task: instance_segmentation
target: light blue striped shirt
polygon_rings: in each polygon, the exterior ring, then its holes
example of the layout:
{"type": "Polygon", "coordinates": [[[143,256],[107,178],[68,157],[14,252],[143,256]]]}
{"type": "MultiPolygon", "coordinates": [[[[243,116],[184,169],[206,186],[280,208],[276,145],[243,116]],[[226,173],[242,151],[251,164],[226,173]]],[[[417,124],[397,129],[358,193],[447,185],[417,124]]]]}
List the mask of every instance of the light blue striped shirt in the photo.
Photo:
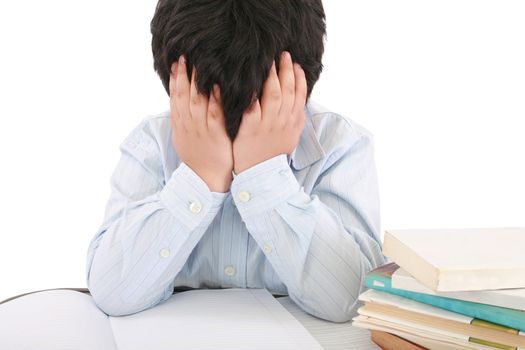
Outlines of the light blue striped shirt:
{"type": "Polygon", "coordinates": [[[381,250],[379,199],[372,133],[353,121],[331,111],[310,99],[305,107],[306,121],[298,144],[291,155],[281,154],[234,175],[229,191],[225,193],[211,192],[204,181],[178,157],[172,145],[169,111],[145,117],[120,144],[121,157],[111,177],[111,194],[106,205],[104,221],[91,241],[87,253],[86,278],[88,287],[95,303],[105,314],[116,316],[139,312],[165,301],[172,295],[174,287],[213,288],[265,288],[274,294],[287,295],[307,313],[334,322],[348,321],[355,315],[365,273],[386,262],[381,250]]]}

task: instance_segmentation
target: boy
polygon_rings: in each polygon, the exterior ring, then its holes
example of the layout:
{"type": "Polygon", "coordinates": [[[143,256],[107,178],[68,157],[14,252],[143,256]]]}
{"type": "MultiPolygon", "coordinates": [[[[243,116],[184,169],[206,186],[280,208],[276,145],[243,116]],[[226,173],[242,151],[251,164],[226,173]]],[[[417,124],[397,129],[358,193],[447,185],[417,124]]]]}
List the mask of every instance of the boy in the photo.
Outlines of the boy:
{"type": "Polygon", "coordinates": [[[325,17],[321,0],[218,0],[214,1],[160,0],[151,23],[154,66],[170,98],[170,109],[160,114],[146,117],[120,145],[121,157],[111,178],[111,195],[107,203],[104,221],[89,245],[86,270],[88,287],[97,306],[110,316],[126,315],[150,308],[168,299],[176,287],[205,288],[265,288],[274,294],[289,295],[303,310],[317,317],[335,322],[349,321],[354,315],[365,272],[385,262],[381,253],[379,203],[372,135],[361,126],[309,100],[312,89],[320,74],[325,32],[325,17]]]}

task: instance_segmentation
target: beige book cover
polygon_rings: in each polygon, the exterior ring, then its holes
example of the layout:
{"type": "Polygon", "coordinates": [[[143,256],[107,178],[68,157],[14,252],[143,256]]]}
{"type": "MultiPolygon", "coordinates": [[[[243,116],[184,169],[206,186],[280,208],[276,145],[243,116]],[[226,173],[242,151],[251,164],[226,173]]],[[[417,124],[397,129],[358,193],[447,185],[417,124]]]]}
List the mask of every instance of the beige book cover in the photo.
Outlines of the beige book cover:
{"type": "Polygon", "coordinates": [[[386,230],[383,247],[383,254],[396,263],[428,288],[440,292],[488,290],[515,288],[525,288],[525,228],[502,228],[425,229],[386,230]]]}

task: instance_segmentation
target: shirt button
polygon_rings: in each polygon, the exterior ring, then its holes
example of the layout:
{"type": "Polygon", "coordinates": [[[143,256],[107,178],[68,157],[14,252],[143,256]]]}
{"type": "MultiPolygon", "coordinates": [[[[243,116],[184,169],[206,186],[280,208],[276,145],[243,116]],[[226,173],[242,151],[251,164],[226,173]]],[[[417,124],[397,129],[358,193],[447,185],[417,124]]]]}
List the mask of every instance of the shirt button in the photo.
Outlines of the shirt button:
{"type": "Polygon", "coordinates": [[[239,192],[239,197],[240,201],[245,202],[249,201],[250,199],[250,193],[244,190],[239,192]]]}
{"type": "Polygon", "coordinates": [[[160,256],[164,258],[168,257],[170,254],[170,250],[166,248],[164,248],[160,250],[160,256]]]}
{"type": "Polygon", "coordinates": [[[273,252],[272,251],[272,247],[268,244],[264,244],[263,247],[264,252],[269,253],[273,252]]]}
{"type": "Polygon", "coordinates": [[[190,207],[189,205],[190,210],[194,213],[199,213],[201,211],[202,207],[201,203],[198,201],[193,201],[195,202],[191,202],[190,207]]]}
{"type": "Polygon", "coordinates": [[[225,267],[224,272],[227,276],[231,276],[235,275],[235,271],[236,272],[234,267],[230,265],[229,265],[225,267]]]}

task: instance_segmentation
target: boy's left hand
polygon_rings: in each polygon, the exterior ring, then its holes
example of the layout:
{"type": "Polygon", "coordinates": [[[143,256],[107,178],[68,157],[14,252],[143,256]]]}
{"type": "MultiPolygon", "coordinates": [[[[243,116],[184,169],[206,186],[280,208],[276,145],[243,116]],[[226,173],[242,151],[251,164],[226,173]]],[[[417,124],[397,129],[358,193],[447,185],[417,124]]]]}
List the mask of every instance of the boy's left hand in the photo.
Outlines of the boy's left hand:
{"type": "Polygon", "coordinates": [[[297,145],[304,126],[305,118],[304,107],[306,102],[307,86],[304,72],[298,63],[293,63],[288,52],[284,51],[287,57],[281,56],[279,76],[276,71],[275,60],[272,64],[269,75],[263,86],[263,91],[261,102],[257,99],[243,115],[237,136],[233,142],[234,173],[237,174],[259,163],[283,153],[290,155],[297,145]]]}

